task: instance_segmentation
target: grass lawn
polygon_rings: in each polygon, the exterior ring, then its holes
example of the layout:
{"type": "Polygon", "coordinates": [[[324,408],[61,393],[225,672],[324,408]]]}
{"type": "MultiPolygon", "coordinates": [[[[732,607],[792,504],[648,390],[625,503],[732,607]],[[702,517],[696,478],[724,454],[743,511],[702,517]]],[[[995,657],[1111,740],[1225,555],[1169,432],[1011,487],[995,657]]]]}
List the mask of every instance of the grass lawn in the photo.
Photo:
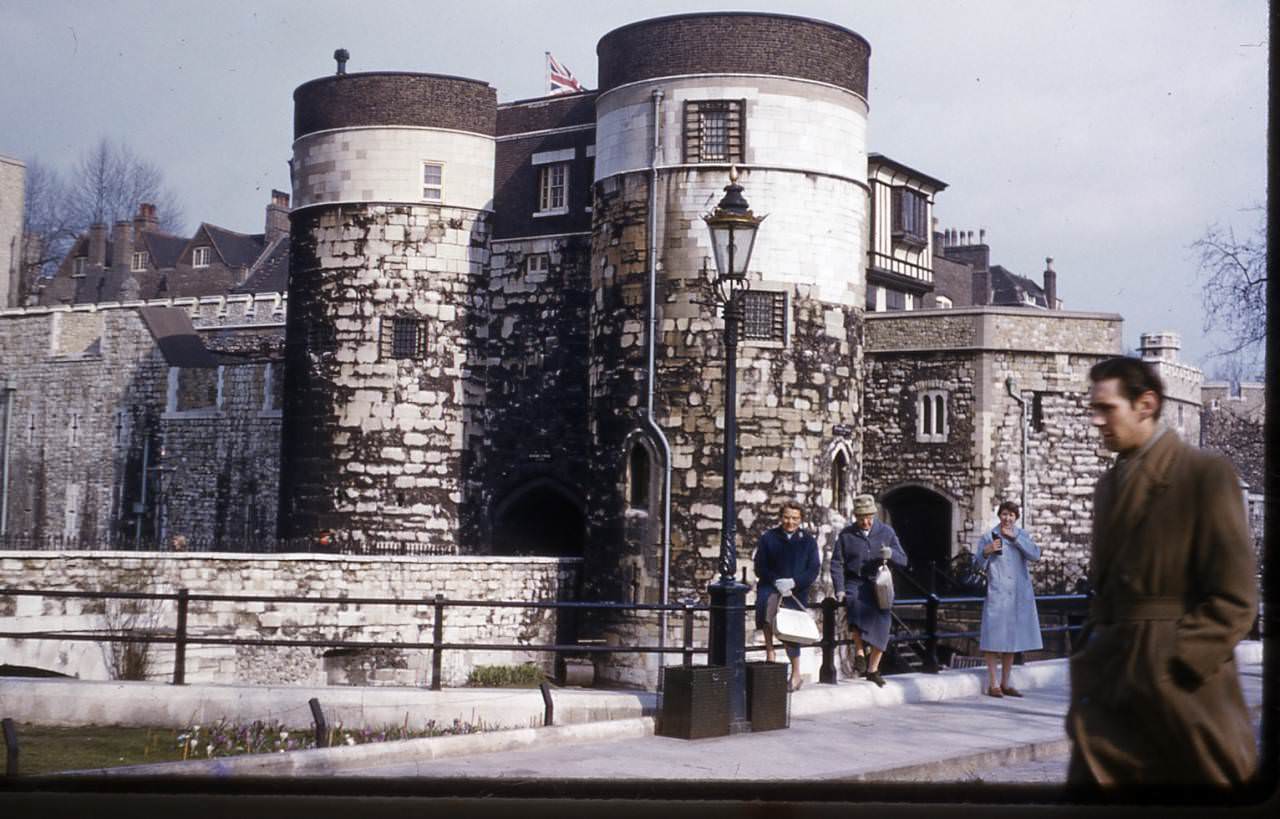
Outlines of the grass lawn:
{"type": "Polygon", "coordinates": [[[173,729],[90,726],[80,727],[51,727],[17,723],[16,727],[19,747],[18,771],[20,776],[56,773],[66,771],[182,760],[182,750],[177,743],[178,731],[173,729]]]}

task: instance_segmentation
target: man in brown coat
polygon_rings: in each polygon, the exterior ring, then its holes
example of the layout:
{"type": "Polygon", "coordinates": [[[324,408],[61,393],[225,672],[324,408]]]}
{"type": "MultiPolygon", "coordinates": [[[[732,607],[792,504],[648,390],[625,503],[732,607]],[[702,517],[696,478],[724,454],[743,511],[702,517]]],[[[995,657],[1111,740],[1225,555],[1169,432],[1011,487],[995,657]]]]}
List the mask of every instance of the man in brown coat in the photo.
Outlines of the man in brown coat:
{"type": "Polygon", "coordinates": [[[1120,456],[1095,487],[1091,580],[1094,594],[1080,649],[1070,658],[1071,702],[1065,725],[1073,746],[1067,780],[1073,784],[1117,785],[1150,783],[1236,785],[1251,777],[1257,766],[1257,750],[1233,657],[1235,646],[1250,630],[1257,607],[1257,587],[1252,545],[1236,472],[1225,458],[1190,447],[1158,422],[1163,399],[1163,383],[1150,366],[1136,358],[1111,358],[1091,369],[1090,412],[1106,446],[1120,456]]]}

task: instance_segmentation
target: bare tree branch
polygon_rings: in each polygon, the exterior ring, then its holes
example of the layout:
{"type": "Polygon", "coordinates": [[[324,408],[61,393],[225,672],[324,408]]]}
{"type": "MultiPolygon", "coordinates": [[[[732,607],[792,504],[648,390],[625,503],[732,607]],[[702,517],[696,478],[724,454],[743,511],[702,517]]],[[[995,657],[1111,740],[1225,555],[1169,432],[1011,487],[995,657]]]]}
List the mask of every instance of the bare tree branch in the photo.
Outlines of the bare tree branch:
{"type": "Polygon", "coordinates": [[[1200,254],[1199,271],[1202,282],[1202,305],[1204,309],[1204,331],[1220,333],[1228,342],[1216,353],[1220,356],[1244,355],[1255,358],[1261,350],[1266,337],[1267,300],[1266,231],[1265,212],[1261,207],[1251,208],[1259,213],[1259,224],[1250,236],[1240,240],[1231,227],[1211,226],[1202,238],[1191,244],[1200,254]]]}

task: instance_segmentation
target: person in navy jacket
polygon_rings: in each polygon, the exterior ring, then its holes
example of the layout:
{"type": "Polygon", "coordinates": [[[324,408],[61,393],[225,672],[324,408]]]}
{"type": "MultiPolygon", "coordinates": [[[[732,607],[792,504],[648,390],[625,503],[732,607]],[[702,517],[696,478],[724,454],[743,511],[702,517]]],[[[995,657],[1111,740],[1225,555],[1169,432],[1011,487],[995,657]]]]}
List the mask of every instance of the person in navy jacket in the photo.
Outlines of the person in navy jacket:
{"type": "Polygon", "coordinates": [[[854,522],[841,531],[832,550],[830,570],[837,602],[847,602],[848,621],[857,654],[862,655],[864,641],[871,646],[864,678],[883,688],[885,682],[877,670],[889,638],[891,611],[879,609],[875,589],[875,575],[884,560],[906,567],[908,559],[893,528],[874,519],[877,508],[873,495],[865,494],[854,498],[854,522]]]}
{"type": "MultiPolygon", "coordinates": [[[[800,610],[806,610],[810,588],[820,573],[821,560],[816,539],[800,528],[803,512],[798,503],[786,502],[780,510],[780,525],[767,531],[761,536],[754,557],[754,569],[757,579],[757,592],[755,608],[757,628],[763,631],[766,647],[766,661],[775,661],[772,623],[779,604],[800,610]]],[[[784,643],[784,647],[791,664],[791,689],[796,691],[801,685],[799,664],[800,652],[799,645],[784,643]]]]}

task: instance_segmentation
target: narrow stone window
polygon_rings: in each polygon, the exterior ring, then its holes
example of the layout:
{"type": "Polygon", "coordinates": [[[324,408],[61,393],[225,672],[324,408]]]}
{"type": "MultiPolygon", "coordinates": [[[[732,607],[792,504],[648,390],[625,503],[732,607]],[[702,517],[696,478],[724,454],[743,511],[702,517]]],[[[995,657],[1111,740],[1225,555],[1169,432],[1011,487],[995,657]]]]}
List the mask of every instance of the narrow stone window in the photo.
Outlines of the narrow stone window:
{"type": "Polygon", "coordinates": [[[846,500],[848,493],[848,478],[849,466],[848,459],[844,451],[840,450],[835,455],[832,461],[831,472],[832,504],[836,511],[843,515],[847,515],[846,500]]]}
{"type": "Polygon", "coordinates": [[[424,161],[422,165],[422,178],[423,190],[422,197],[424,201],[435,202],[442,202],[443,180],[443,164],[438,162],[424,161]]]}
{"type": "Polygon", "coordinates": [[[701,100],[684,102],[684,161],[688,163],[715,162],[742,162],[744,150],[744,116],[745,100],[701,100]]]}
{"type": "Polygon", "coordinates": [[[1032,398],[1030,423],[1033,431],[1038,432],[1042,432],[1044,427],[1043,412],[1043,394],[1039,392],[1034,392],[1032,398]]]}
{"type": "Polygon", "coordinates": [[[403,359],[418,360],[426,358],[428,347],[428,336],[426,320],[410,317],[383,318],[381,325],[380,352],[383,359],[403,359]]]}
{"type": "Polygon", "coordinates": [[[787,292],[747,291],[738,295],[743,301],[743,339],[749,341],[770,341],[785,342],[787,325],[787,292]]]}
{"type": "Polygon", "coordinates": [[[80,423],[81,415],[77,412],[72,412],[70,418],[68,429],[68,446],[73,447],[78,446],[80,439],[80,423]]]}
{"type": "Polygon", "coordinates": [[[195,268],[205,268],[210,266],[211,254],[211,248],[207,246],[193,248],[192,257],[192,266],[195,268]]]}
{"type": "Polygon", "coordinates": [[[917,442],[939,443],[946,441],[949,432],[946,402],[947,394],[944,390],[929,390],[919,393],[916,406],[917,412],[916,437],[917,442]]]}
{"type": "Polygon", "coordinates": [[[33,444],[37,425],[36,416],[34,413],[30,413],[28,418],[27,435],[27,445],[33,444]]]}
{"type": "Polygon", "coordinates": [[[640,443],[636,443],[631,450],[628,463],[628,505],[630,509],[648,510],[650,502],[650,460],[648,451],[640,443]]]}

